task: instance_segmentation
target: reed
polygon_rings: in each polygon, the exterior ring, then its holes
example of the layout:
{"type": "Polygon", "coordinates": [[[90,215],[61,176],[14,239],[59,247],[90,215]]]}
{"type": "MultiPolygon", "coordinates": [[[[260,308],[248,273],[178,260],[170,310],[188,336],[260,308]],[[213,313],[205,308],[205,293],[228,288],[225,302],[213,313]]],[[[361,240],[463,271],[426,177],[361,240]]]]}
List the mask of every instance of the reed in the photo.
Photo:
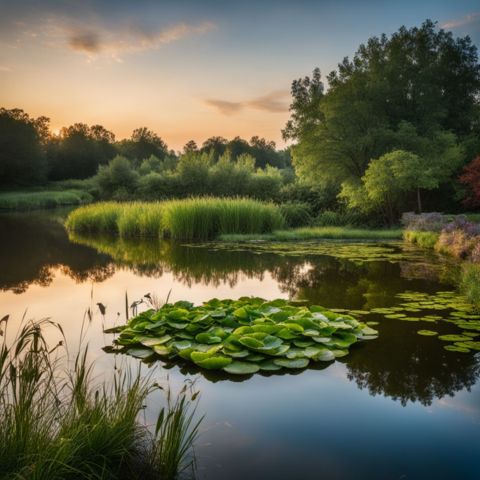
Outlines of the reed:
{"type": "Polygon", "coordinates": [[[439,233],[430,231],[422,231],[408,230],[404,232],[404,239],[421,247],[426,248],[433,249],[437,243],[439,239],[439,233]]]}
{"type": "Polygon", "coordinates": [[[125,369],[116,370],[110,384],[98,384],[93,378],[93,364],[88,361],[88,347],[82,347],[71,363],[68,359],[65,338],[52,349],[47,343],[43,334],[45,328],[53,326],[61,331],[60,327],[46,320],[24,324],[17,336],[8,343],[5,332],[9,317],[4,317],[0,322],[2,341],[0,345],[0,479],[59,480],[69,478],[104,480],[109,479],[143,479],[157,478],[174,479],[184,469],[192,465],[191,449],[197,435],[199,424],[193,421],[192,403],[195,399],[183,389],[175,403],[170,400],[159,416],[155,433],[151,432],[139,419],[149,393],[156,389],[150,379],[125,369]]]}
{"type": "Polygon", "coordinates": [[[118,203],[108,202],[93,204],[79,208],[70,213],[66,221],[66,226],[69,231],[82,234],[98,233],[119,235],[123,237],[140,237],[153,236],[163,238],[168,237],[179,240],[209,240],[223,234],[237,233],[242,234],[264,234],[284,226],[284,220],[280,208],[274,204],[241,198],[221,198],[204,197],[151,203],[143,202],[118,203]]]}

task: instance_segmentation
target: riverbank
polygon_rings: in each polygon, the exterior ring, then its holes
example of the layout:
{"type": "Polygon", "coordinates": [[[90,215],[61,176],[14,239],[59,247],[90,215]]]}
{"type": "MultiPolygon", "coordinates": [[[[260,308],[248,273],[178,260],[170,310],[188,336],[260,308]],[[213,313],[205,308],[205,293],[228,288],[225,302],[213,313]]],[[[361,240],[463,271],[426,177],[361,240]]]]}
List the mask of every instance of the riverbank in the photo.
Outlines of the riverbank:
{"type": "Polygon", "coordinates": [[[11,211],[25,211],[39,209],[55,208],[61,206],[72,206],[85,204],[93,201],[92,195],[85,191],[76,189],[70,189],[61,191],[57,190],[21,191],[0,192],[0,210],[11,211]]]}
{"type": "Polygon", "coordinates": [[[458,282],[460,291],[467,297],[468,301],[474,305],[476,309],[480,310],[480,223],[472,221],[466,216],[447,216],[435,213],[430,214],[414,215],[409,214],[404,222],[406,229],[404,233],[404,239],[421,247],[435,250],[435,251],[455,257],[462,262],[462,268],[458,282]]]}

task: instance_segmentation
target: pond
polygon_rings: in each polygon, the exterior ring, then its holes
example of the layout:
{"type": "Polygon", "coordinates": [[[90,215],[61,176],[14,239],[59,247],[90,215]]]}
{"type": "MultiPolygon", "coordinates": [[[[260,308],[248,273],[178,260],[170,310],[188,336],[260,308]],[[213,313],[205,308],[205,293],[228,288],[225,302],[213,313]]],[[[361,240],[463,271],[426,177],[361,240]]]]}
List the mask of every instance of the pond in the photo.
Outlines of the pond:
{"type": "MultiPolygon", "coordinates": [[[[103,328],[125,323],[125,294],[131,302],[149,293],[161,299],[189,300],[197,304],[212,298],[238,298],[242,296],[298,299],[330,308],[354,310],[363,321],[378,322],[379,339],[352,345],[350,354],[331,363],[316,364],[313,368],[276,374],[258,374],[248,377],[232,377],[179,364],[159,365],[153,374],[177,387],[187,378],[195,381],[201,393],[198,411],[206,414],[196,452],[199,479],[373,479],[476,479],[480,478],[480,353],[459,353],[447,351],[439,337],[418,335],[418,330],[427,329],[443,334],[461,333],[449,319],[450,310],[436,304],[435,295],[454,290],[453,279],[457,266],[447,259],[397,243],[327,242],[283,245],[225,246],[216,244],[184,245],[152,241],[122,241],[109,238],[69,238],[61,223],[66,211],[58,211],[0,215],[0,317],[10,313],[13,330],[23,317],[39,319],[47,316],[61,324],[70,343],[77,342],[84,322],[88,324],[86,336],[99,373],[111,369],[118,358],[101,350],[112,342],[112,336],[103,333],[103,328]],[[407,292],[422,293],[423,308],[410,308],[407,292]],[[388,315],[392,306],[397,313],[410,309],[409,314],[388,315]],[[107,308],[104,317],[99,311],[98,302],[107,308]]],[[[140,361],[123,356],[134,367],[140,361]]]]}

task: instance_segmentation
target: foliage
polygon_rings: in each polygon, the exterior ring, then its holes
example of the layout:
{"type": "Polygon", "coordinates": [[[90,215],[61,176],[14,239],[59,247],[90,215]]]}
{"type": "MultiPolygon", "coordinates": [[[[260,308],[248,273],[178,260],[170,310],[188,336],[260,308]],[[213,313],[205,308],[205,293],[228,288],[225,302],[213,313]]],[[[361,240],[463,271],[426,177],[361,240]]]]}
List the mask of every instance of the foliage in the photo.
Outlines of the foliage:
{"type": "Polygon", "coordinates": [[[295,228],[299,227],[306,226],[312,223],[312,217],[310,211],[310,205],[303,203],[284,203],[280,205],[280,206],[283,217],[285,218],[285,222],[288,227],[295,228]]]}
{"type": "Polygon", "coordinates": [[[408,230],[404,232],[404,239],[423,248],[434,248],[439,238],[439,234],[435,232],[419,231],[412,231],[408,230]]]}
{"type": "Polygon", "coordinates": [[[165,305],[158,310],[149,310],[132,319],[121,331],[115,343],[125,349],[126,353],[143,359],[158,356],[167,360],[178,358],[189,361],[204,369],[223,370],[231,374],[245,375],[262,371],[276,371],[284,368],[299,369],[307,367],[310,362],[330,361],[348,354],[348,348],[359,340],[376,338],[377,332],[350,316],[337,314],[319,306],[303,307],[294,306],[283,300],[266,301],[260,298],[244,298],[234,301],[213,299],[198,307],[185,301],[165,305]]]}
{"type": "Polygon", "coordinates": [[[195,239],[199,240],[212,239],[222,234],[235,233],[266,233],[282,227],[284,220],[279,207],[270,203],[264,203],[249,199],[235,198],[211,198],[206,197],[150,203],[140,202],[124,203],[104,202],[79,208],[70,213],[66,221],[66,226],[70,231],[80,233],[101,233],[118,234],[122,236],[141,236],[168,237],[185,240],[195,239]]]}
{"type": "MultiPolygon", "coordinates": [[[[373,37],[359,47],[353,59],[345,58],[327,78],[329,87],[326,93],[318,69],[314,70],[313,76],[294,81],[292,87],[291,118],[283,132],[284,137],[298,142],[292,148],[293,162],[298,175],[306,181],[314,183],[330,181],[338,185],[347,182],[343,197],[358,197],[353,203],[359,203],[359,180],[365,175],[372,159],[377,159],[394,150],[406,150],[418,156],[429,167],[423,171],[434,179],[416,177],[411,169],[396,173],[398,178],[403,189],[415,190],[418,179],[420,188],[433,188],[448,179],[471,148],[473,130],[478,137],[478,94],[480,90],[480,69],[476,48],[469,37],[455,39],[451,33],[438,28],[428,19],[421,26],[408,29],[403,26],[391,36],[373,37]],[[466,149],[459,148],[463,141],[466,149]]],[[[409,157],[408,162],[418,166],[419,158],[409,157]]]]}
{"type": "Polygon", "coordinates": [[[477,310],[480,310],[480,262],[478,263],[467,263],[463,266],[461,275],[460,286],[460,290],[466,297],[471,304],[474,305],[477,310]]]}
{"type": "Polygon", "coordinates": [[[442,153],[438,153],[435,157],[428,160],[414,153],[402,150],[395,150],[371,161],[362,179],[362,184],[345,183],[341,194],[351,208],[357,208],[366,212],[381,209],[391,225],[396,221],[405,198],[411,191],[416,192],[418,210],[420,214],[422,209],[421,196],[421,189],[429,190],[438,188],[441,182],[446,180],[458,163],[458,150],[452,145],[442,153]]]}
{"type": "Polygon", "coordinates": [[[463,202],[465,206],[474,207],[480,207],[480,155],[474,159],[474,160],[464,167],[463,172],[459,179],[461,183],[467,187],[468,191],[466,196],[463,202]]]}
{"type": "Polygon", "coordinates": [[[39,184],[46,179],[47,168],[44,147],[45,128],[48,130],[48,119],[41,117],[37,119],[32,118],[22,110],[18,109],[8,110],[0,107],[0,186],[39,184]]]}
{"type": "MultiPolygon", "coordinates": [[[[178,401],[162,409],[158,418],[156,435],[152,435],[146,426],[138,421],[147,397],[155,388],[147,377],[142,379],[140,372],[134,376],[126,369],[116,370],[111,385],[97,384],[93,378],[93,364],[87,360],[88,347],[82,347],[73,359],[61,356],[69,353],[64,338],[55,346],[48,345],[44,335],[45,327],[55,327],[62,338],[60,326],[45,320],[40,322],[24,324],[16,337],[9,343],[4,335],[0,347],[0,478],[5,479],[34,478],[40,480],[61,480],[66,478],[111,479],[144,479],[161,477],[173,480],[183,468],[190,464],[188,458],[198,430],[198,424],[193,423],[190,412],[191,402],[183,391],[178,401]],[[175,436],[182,436],[179,443],[175,436]],[[173,436],[171,430],[178,429],[173,436]]],[[[1,330],[8,328],[8,315],[0,321],[1,330]]]]}
{"type": "Polygon", "coordinates": [[[108,165],[100,167],[96,178],[102,195],[107,196],[119,195],[119,192],[123,191],[127,194],[133,192],[137,185],[138,174],[133,168],[131,163],[127,158],[117,155],[108,165]]]}
{"type": "Polygon", "coordinates": [[[96,173],[99,166],[104,165],[115,156],[115,148],[113,144],[115,139],[114,133],[110,132],[100,125],[94,125],[90,127],[82,123],[77,123],[71,126],[62,128],[59,137],[50,137],[47,146],[47,154],[49,166],[49,178],[53,180],[62,180],[71,178],[80,179],[84,179],[90,177],[96,173]]]}

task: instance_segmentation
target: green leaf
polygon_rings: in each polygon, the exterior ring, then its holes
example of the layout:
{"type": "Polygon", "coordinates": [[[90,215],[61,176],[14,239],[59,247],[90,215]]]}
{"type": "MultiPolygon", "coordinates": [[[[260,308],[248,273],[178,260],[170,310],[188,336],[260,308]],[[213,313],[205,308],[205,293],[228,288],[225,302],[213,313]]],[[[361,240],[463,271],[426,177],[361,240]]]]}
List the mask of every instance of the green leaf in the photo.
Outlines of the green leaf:
{"type": "Polygon", "coordinates": [[[306,358],[289,359],[287,358],[279,358],[274,360],[274,363],[279,366],[282,367],[293,369],[302,369],[307,367],[310,361],[306,358]]]}
{"type": "Polygon", "coordinates": [[[235,361],[222,368],[227,372],[231,374],[238,375],[246,375],[255,373],[260,370],[260,366],[254,363],[235,361]]]}

